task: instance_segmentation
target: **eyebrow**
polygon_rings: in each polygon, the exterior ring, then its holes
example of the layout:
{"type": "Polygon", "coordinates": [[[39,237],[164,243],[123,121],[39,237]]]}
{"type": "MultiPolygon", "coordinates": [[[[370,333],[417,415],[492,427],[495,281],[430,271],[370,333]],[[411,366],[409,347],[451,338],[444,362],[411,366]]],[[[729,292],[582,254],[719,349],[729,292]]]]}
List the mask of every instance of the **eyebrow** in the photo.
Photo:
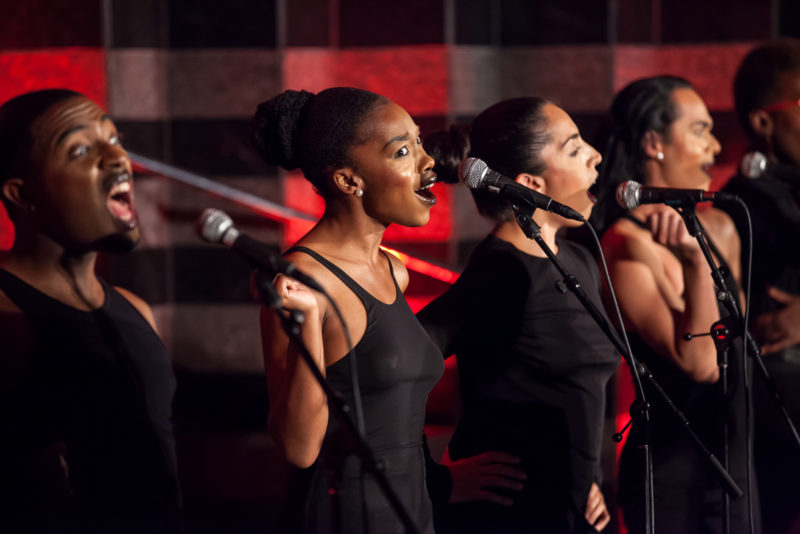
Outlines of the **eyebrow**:
{"type": "MultiPolygon", "coordinates": [[[[389,146],[391,144],[398,141],[405,141],[409,139],[410,135],[407,131],[405,134],[392,138],[383,146],[382,150],[389,146]]],[[[417,135],[419,136],[421,132],[420,126],[415,125],[416,127],[417,135]]]]}
{"type": "Polygon", "coordinates": [[[563,148],[569,141],[579,138],[579,133],[577,132],[570,136],[561,144],[561,148],[563,148]]]}
{"type": "MultiPolygon", "coordinates": [[[[88,128],[87,124],[81,124],[68,129],[60,134],[56,142],[56,147],[62,143],[68,136],[75,132],[88,128]]],[[[110,120],[110,116],[108,114],[104,114],[100,119],[100,122],[104,122],[110,120]]]]}
{"type": "Polygon", "coordinates": [[[694,122],[693,121],[692,126],[699,125],[703,126],[712,127],[713,126],[713,122],[704,120],[698,120],[694,122]]]}

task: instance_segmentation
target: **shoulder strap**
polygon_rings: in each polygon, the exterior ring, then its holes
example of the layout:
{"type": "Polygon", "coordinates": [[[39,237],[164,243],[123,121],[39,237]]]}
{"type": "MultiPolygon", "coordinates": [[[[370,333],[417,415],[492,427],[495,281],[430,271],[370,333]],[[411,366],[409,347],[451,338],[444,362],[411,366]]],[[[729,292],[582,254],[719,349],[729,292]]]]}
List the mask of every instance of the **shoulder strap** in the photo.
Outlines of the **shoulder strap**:
{"type": "Polygon", "coordinates": [[[285,254],[293,252],[302,252],[312,257],[330,271],[360,298],[365,305],[373,299],[369,293],[365,290],[340,268],[312,249],[302,246],[294,246],[283,253],[285,254]]]}

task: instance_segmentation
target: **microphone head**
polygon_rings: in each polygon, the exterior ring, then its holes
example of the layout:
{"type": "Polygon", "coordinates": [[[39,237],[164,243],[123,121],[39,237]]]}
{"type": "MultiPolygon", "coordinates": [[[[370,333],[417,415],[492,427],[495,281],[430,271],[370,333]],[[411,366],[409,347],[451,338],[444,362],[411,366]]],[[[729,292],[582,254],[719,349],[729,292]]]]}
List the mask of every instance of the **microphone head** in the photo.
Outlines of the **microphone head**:
{"type": "Polygon", "coordinates": [[[464,181],[467,186],[471,189],[477,189],[481,188],[487,172],[488,170],[488,165],[481,159],[473,157],[468,157],[461,162],[458,169],[458,175],[460,179],[464,181]]]}
{"type": "Polygon", "coordinates": [[[212,208],[207,208],[202,212],[195,225],[197,233],[203,240],[213,243],[221,243],[226,232],[233,227],[233,220],[223,211],[212,208]]]}
{"type": "Polygon", "coordinates": [[[754,179],[759,178],[766,173],[768,166],[768,158],[762,153],[758,151],[753,151],[745,154],[741,162],[740,169],[741,174],[747,178],[754,179]]]}
{"type": "Polygon", "coordinates": [[[632,180],[628,180],[619,184],[616,190],[616,200],[619,205],[625,209],[629,210],[638,207],[640,203],[640,198],[642,186],[640,183],[632,180]]]}

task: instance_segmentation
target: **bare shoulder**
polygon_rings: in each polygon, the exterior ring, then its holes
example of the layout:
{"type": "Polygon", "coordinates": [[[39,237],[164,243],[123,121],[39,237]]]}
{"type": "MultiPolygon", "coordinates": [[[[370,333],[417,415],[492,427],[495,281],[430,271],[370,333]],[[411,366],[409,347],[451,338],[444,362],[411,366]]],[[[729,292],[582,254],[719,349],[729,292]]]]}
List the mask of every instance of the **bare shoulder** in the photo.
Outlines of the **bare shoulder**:
{"type": "Polygon", "coordinates": [[[698,212],[698,216],[706,229],[713,239],[720,244],[729,242],[731,240],[739,240],[738,232],[734,223],[730,216],[724,211],[714,208],[710,208],[698,212]]]}
{"type": "Polygon", "coordinates": [[[144,300],[128,290],[121,287],[115,286],[114,289],[118,292],[136,308],[151,326],[153,330],[157,332],[154,316],[151,308],[144,300]]]}
{"type": "Polygon", "coordinates": [[[611,226],[604,234],[601,241],[603,250],[609,261],[631,260],[636,261],[649,261],[653,259],[655,244],[649,231],[640,228],[630,221],[623,219],[611,226]]]}
{"type": "Polygon", "coordinates": [[[394,274],[395,279],[398,285],[404,293],[409,283],[409,274],[407,269],[400,259],[393,254],[387,252],[386,254],[391,264],[394,274]]]}

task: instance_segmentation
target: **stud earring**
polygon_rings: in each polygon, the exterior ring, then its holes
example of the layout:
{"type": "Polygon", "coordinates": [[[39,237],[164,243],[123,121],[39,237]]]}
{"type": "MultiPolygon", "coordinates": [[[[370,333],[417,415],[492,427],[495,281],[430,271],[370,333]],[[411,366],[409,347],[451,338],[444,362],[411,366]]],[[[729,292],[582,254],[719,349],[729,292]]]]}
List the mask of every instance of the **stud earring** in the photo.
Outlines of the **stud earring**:
{"type": "Polygon", "coordinates": [[[664,156],[663,152],[659,151],[656,156],[659,161],[663,161],[664,157],[664,156]]]}
{"type": "Polygon", "coordinates": [[[364,190],[360,188],[356,190],[355,195],[358,197],[363,197],[364,193],[364,190]]]}

